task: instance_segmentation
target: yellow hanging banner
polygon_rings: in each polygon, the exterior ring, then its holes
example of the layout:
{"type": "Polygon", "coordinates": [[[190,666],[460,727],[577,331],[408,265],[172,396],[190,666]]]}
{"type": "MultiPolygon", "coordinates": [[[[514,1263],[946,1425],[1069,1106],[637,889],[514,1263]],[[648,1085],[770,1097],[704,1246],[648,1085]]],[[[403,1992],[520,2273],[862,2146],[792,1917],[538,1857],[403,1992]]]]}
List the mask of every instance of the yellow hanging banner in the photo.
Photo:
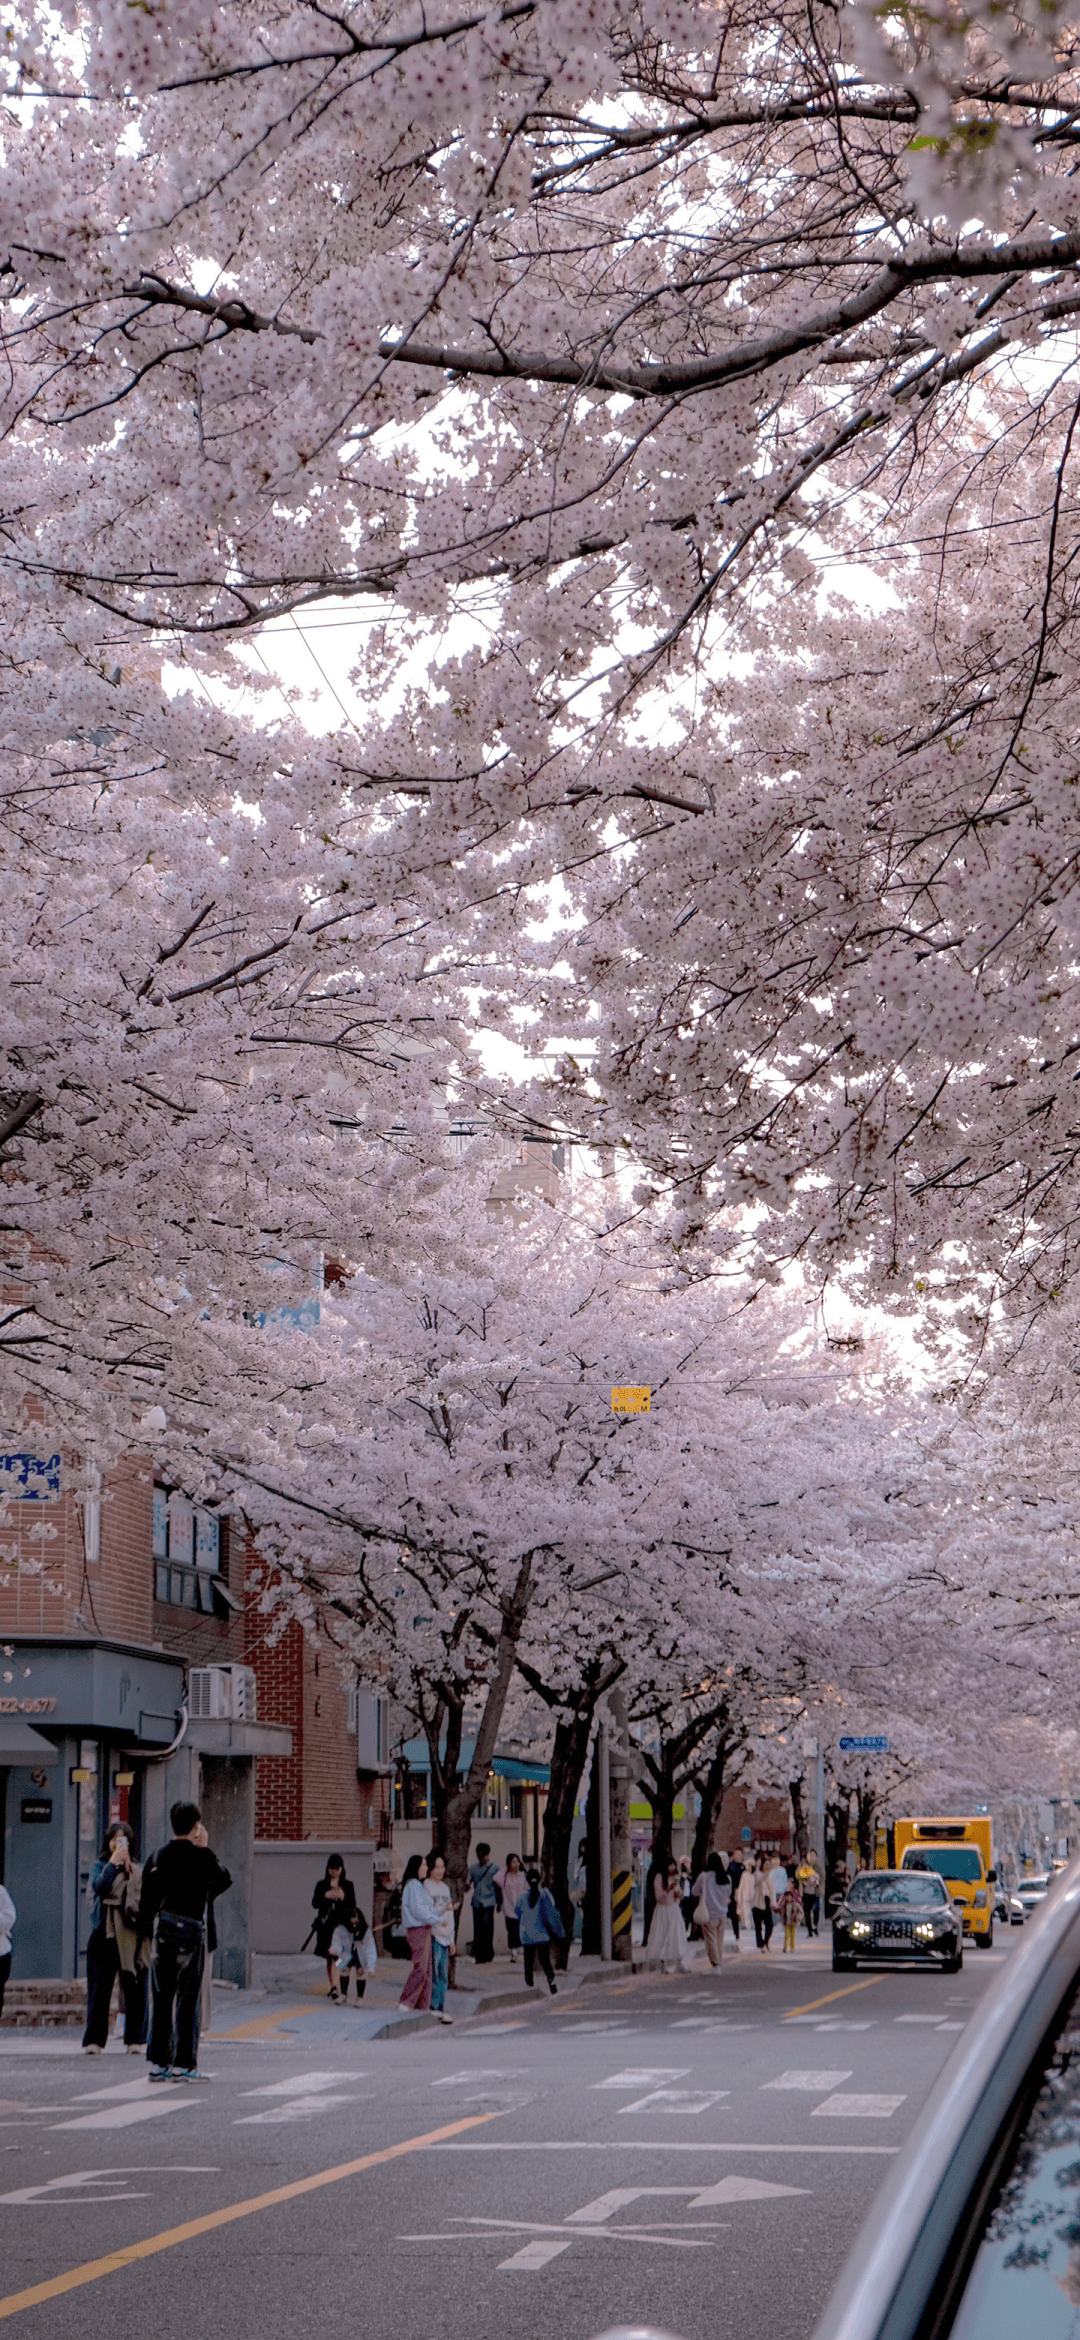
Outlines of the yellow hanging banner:
{"type": "Polygon", "coordinates": [[[647,1386],[613,1387],[611,1393],[611,1405],[613,1413],[630,1414],[648,1413],[651,1409],[651,1388],[647,1386]]]}

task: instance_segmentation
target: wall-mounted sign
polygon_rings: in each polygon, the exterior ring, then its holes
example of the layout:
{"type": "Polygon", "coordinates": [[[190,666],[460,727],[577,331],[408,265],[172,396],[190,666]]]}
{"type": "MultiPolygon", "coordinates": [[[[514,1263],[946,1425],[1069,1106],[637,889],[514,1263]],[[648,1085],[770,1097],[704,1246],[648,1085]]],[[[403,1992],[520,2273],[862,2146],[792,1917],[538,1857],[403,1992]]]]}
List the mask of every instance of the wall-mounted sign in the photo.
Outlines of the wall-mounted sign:
{"type": "Polygon", "coordinates": [[[44,1715],[53,1713],[57,1705],[56,1697],[21,1698],[7,1697],[0,1697],[0,1716],[23,1715],[44,1715]]]}
{"type": "Polygon", "coordinates": [[[21,1799],[21,1818],[23,1823],[50,1823],[52,1819],[52,1800],[48,1798],[36,1797],[21,1799]]]}
{"type": "Polygon", "coordinates": [[[624,1386],[612,1388],[611,1395],[611,1406],[613,1413],[632,1414],[648,1413],[651,1409],[651,1388],[647,1386],[624,1386]]]}
{"type": "Polygon", "coordinates": [[[72,1767],[69,1773],[70,1784],[87,1784],[96,1780],[97,1774],[86,1767],[72,1767]]]}
{"type": "Polygon", "coordinates": [[[27,1453],[0,1453],[0,1499],[49,1501],[59,1499],[61,1457],[58,1452],[46,1458],[27,1453]]]}
{"type": "Polygon", "coordinates": [[[840,1753],[887,1753],[889,1746],[888,1737],[880,1735],[843,1735],[837,1740],[840,1753]]]}

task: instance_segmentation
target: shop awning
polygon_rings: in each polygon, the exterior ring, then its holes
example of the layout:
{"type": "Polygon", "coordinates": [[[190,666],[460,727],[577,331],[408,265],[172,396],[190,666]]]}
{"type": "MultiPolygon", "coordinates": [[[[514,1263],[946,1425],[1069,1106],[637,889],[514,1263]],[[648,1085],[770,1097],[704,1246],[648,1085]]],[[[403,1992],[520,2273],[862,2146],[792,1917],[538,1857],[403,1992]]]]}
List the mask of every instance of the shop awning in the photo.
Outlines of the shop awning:
{"type": "Polygon", "coordinates": [[[59,1760],[59,1751],[50,1741],[19,1718],[0,1717],[0,1765],[27,1764],[38,1766],[53,1764],[59,1760]]]}
{"type": "MultiPolygon", "coordinates": [[[[550,1782],[550,1765],[544,1762],[517,1758],[497,1753],[492,1758],[491,1773],[512,1784],[531,1784],[548,1786],[550,1782]]],[[[431,1765],[427,1740],[419,1737],[405,1742],[399,1753],[412,1772],[427,1773],[431,1765]]],[[[475,1745],[475,1738],[465,1738],[462,1743],[458,1767],[462,1774],[468,1769],[475,1745]]]]}

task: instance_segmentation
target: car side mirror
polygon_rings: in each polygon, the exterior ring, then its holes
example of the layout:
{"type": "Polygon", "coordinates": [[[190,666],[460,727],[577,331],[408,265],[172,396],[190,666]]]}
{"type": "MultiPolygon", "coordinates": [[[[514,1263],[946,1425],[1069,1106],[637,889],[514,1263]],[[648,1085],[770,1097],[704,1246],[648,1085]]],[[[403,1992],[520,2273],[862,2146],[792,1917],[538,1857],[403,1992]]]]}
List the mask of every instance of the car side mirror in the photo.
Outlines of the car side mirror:
{"type": "Polygon", "coordinates": [[[987,1873],[988,1882],[992,1884],[996,1884],[998,1880],[998,1873],[995,1868],[991,1868],[987,1873]]]}

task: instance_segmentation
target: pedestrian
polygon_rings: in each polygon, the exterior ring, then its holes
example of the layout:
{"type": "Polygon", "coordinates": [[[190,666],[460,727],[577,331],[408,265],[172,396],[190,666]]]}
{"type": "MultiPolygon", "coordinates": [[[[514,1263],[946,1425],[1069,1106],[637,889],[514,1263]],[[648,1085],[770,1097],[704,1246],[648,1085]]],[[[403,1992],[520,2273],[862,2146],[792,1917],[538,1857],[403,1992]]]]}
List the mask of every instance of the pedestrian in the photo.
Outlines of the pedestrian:
{"type": "Polygon", "coordinates": [[[721,1855],[714,1851],[708,1855],[704,1870],[694,1884],[695,1905],[710,1964],[715,1970],[722,1967],[724,1933],[730,1895],[729,1879],[721,1855]]]}
{"type": "Polygon", "coordinates": [[[802,1897],[796,1881],[790,1877],[776,1907],[784,1925],[784,1952],[795,1952],[797,1925],[803,1914],[802,1897]]]}
{"type": "Polygon", "coordinates": [[[142,2055],[145,2038],[145,1948],[138,1933],[143,1868],[134,1859],[134,1832],[127,1823],[116,1823],[110,1830],[91,1870],[92,1924],[87,1946],[87,2018],[82,2044],[85,2054],[102,2054],[107,2042],[113,1986],[119,1974],[124,2011],[124,2042],[127,2053],[142,2055]]]}
{"type": "Polygon", "coordinates": [[[424,1855],[412,1854],[406,1864],[402,1887],[402,1917],[413,1964],[398,2003],[425,2012],[431,2007],[433,1970],[432,1943],[434,1930],[442,1913],[425,1890],[427,1863],[424,1855]]]}
{"type": "Polygon", "coordinates": [[[454,2020],[445,2010],[450,1954],[454,1946],[456,1931],[456,1915],[450,1886],[445,1877],[445,1863],[438,1850],[433,1850],[427,1863],[426,1892],[440,1914],[432,1931],[432,1979],[431,2008],[445,2025],[454,2020]]]}
{"type": "Polygon", "coordinates": [[[340,1964],[343,1954],[347,1962],[351,1955],[353,1923],[358,1914],[355,1889],[346,1876],[344,1860],[340,1854],[332,1853],[327,1860],[325,1870],[312,1895],[312,1906],[315,1913],[315,1955],[325,1960],[330,1999],[336,2003],[341,1997],[340,1964]]]}
{"type": "Polygon", "coordinates": [[[751,1874],[750,1908],[754,1925],[756,1945],[760,1952],[767,1952],[770,1946],[774,1917],[772,1894],[770,1879],[771,1864],[763,1853],[755,1861],[751,1874]]]}
{"type": "Polygon", "coordinates": [[[150,1961],[151,2005],[150,2037],[147,2052],[151,2081],[190,2081],[198,2078],[199,2007],[205,1957],[207,1915],[213,1903],[232,1885],[231,1877],[205,1841],[198,1805],[182,1799],[171,1806],[172,1841],[150,1859],[143,1873],[138,1928],[142,1940],[153,1939],[150,1961]]]}
{"type": "Polygon", "coordinates": [[[806,1930],[810,1938],[817,1936],[819,1929],[821,1874],[815,1850],[811,1847],[796,1870],[796,1881],[801,1892],[806,1930]]]}
{"type": "Polygon", "coordinates": [[[526,1881],[527,1890],[520,1906],[519,1922],[521,1944],[524,1956],[524,1978],[528,1987],[534,1987],[535,1964],[539,1963],[547,1979],[550,1994],[555,1995],[556,1989],[551,1960],[551,1941],[564,1939],[564,1927],[555,1901],[547,1887],[542,1886],[539,1871],[534,1867],[527,1872],[526,1881]]]}
{"type": "Polygon", "coordinates": [[[643,1947],[648,1947],[655,1910],[657,1883],[665,1878],[672,1860],[671,1848],[658,1836],[651,1846],[649,1863],[645,1878],[644,1903],[643,1947]]]}
{"type": "Polygon", "coordinates": [[[660,1964],[662,1972],[676,1972],[686,1958],[688,1943],[680,1907],[682,1896],[680,1871],[673,1858],[668,1864],[666,1875],[657,1879],[655,1890],[655,1906],[649,1944],[650,1961],[660,1964]]]}
{"type": "Polygon", "coordinates": [[[5,1990],[10,1974],[12,1955],[11,1938],[17,1915],[16,1906],[4,1886],[0,1883],[0,2017],[2,2017],[5,1990]]]}
{"type": "Polygon", "coordinates": [[[689,1856],[685,1855],[679,1859],[680,1904],[684,1925],[689,1940],[694,1939],[696,1926],[695,1912],[696,1890],[693,1879],[692,1866],[689,1856]]]}
{"type": "Polygon", "coordinates": [[[770,1885],[771,1897],[774,1910],[778,1909],[780,1900],[789,1882],[789,1865],[778,1856],[774,1856],[770,1866],[770,1885]]]}
{"type": "Polygon", "coordinates": [[[743,1865],[736,1896],[737,1920],[740,1929],[748,1933],[753,1921],[753,1905],[755,1885],[755,1863],[751,1857],[743,1865]]]}
{"type": "Polygon", "coordinates": [[[520,1856],[512,1852],[498,1880],[511,1963],[517,1963],[520,1946],[519,1919],[520,1906],[527,1890],[527,1879],[520,1856]]]}
{"type": "Polygon", "coordinates": [[[740,1950],[740,1938],[741,1920],[737,1900],[738,1890],[745,1866],[739,1853],[722,1855],[727,1871],[730,1891],[728,1907],[728,1915],[732,1928],[736,1951],[740,1950]]]}
{"type": "Polygon", "coordinates": [[[497,1868],[491,1857],[491,1846],[482,1842],[476,1845],[476,1859],[469,1869],[469,1878],[472,1885],[473,1938],[472,1955],[476,1964],[491,1963],[494,1957],[494,1919],[500,1900],[497,1868]]]}

